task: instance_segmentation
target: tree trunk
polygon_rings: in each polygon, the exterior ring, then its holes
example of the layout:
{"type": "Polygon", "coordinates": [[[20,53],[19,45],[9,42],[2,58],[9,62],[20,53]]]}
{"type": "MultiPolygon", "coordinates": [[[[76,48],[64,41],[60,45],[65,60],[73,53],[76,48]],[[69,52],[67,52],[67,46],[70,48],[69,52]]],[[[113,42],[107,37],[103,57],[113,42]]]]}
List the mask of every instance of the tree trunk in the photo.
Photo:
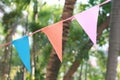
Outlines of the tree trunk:
{"type": "MultiPolygon", "coordinates": [[[[9,71],[9,67],[10,53],[11,51],[9,46],[5,46],[4,53],[2,58],[0,62],[2,65],[0,65],[0,70],[1,68],[0,72],[1,70],[0,79],[1,80],[6,80],[8,76],[9,71]]],[[[15,31],[17,26],[17,22],[13,24],[11,29],[8,30],[8,34],[5,38],[5,42],[7,43],[7,42],[11,41],[12,37],[12,35],[15,31]]]]}
{"type": "MultiPolygon", "coordinates": [[[[31,70],[32,68],[31,72],[31,76],[32,80],[35,80],[35,62],[36,48],[36,43],[37,45],[36,40],[37,35],[35,35],[37,34],[33,35],[33,41],[32,45],[31,58],[31,70]]],[[[38,13],[38,9],[37,11],[38,7],[38,1],[36,0],[34,0],[33,13],[33,22],[36,22],[38,17],[37,18],[38,13]]]]}
{"type": "MultiPolygon", "coordinates": [[[[77,58],[73,63],[69,70],[68,71],[65,75],[63,80],[67,80],[71,79],[73,75],[76,71],[80,64],[82,60],[83,59],[78,60],[77,58]]],[[[103,30],[107,28],[109,24],[109,16],[98,28],[97,32],[98,36],[97,34],[97,39],[99,39],[103,31],[103,30]]],[[[86,51],[90,51],[88,50],[92,47],[93,43],[92,45],[90,40],[89,42],[88,40],[87,44],[86,42],[82,49],[83,52],[86,50],[86,51]],[[86,46],[87,46],[87,47],[86,48],[86,46]]],[[[81,53],[81,54],[85,54],[86,53],[81,53]]]]}
{"type": "Polygon", "coordinates": [[[109,47],[109,49],[108,54],[109,52],[108,56],[107,67],[106,80],[116,80],[117,74],[116,67],[117,69],[117,64],[118,60],[117,62],[118,55],[120,51],[120,8],[119,10],[120,6],[120,0],[112,0],[113,4],[112,5],[112,9],[110,23],[110,29],[111,27],[110,32],[109,47]]]}
{"type": "MultiPolygon", "coordinates": [[[[50,55],[50,56],[47,68],[46,80],[57,80],[58,70],[59,72],[60,64],[61,64],[60,61],[57,56],[54,50],[55,49],[53,49],[50,55]]],[[[66,0],[65,3],[63,13],[61,19],[65,19],[71,17],[73,15],[73,11],[76,0],[66,0]]],[[[64,46],[68,36],[69,32],[69,27],[70,21],[67,21],[63,23],[63,48],[64,50],[64,46]]]]}
{"type": "Polygon", "coordinates": [[[11,66],[12,60],[12,44],[10,47],[11,52],[10,50],[10,56],[9,63],[8,76],[8,80],[10,80],[10,76],[11,68],[12,64],[11,66]]]}

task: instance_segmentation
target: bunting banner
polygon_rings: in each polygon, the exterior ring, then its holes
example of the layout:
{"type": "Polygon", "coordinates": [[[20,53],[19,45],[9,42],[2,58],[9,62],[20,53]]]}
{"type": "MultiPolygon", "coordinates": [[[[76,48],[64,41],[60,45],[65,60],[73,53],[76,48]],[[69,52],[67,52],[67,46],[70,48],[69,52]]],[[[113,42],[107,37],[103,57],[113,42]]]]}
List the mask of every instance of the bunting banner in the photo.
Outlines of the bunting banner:
{"type": "Polygon", "coordinates": [[[59,21],[61,22],[58,22],[54,24],[41,29],[41,31],[45,33],[47,36],[49,40],[56,52],[58,56],[58,57],[62,63],[62,39],[63,25],[63,21],[59,21]]]}
{"type": "Polygon", "coordinates": [[[99,10],[99,6],[97,6],[99,5],[95,6],[89,9],[78,14],[74,16],[75,18],[84,30],[87,34],[91,40],[94,44],[95,46],[96,44],[97,30],[97,22],[99,10]]]}
{"type": "Polygon", "coordinates": [[[12,43],[15,47],[18,53],[20,58],[29,72],[31,72],[30,61],[30,52],[29,41],[28,36],[25,36],[16,40],[13,40],[12,43]]]}

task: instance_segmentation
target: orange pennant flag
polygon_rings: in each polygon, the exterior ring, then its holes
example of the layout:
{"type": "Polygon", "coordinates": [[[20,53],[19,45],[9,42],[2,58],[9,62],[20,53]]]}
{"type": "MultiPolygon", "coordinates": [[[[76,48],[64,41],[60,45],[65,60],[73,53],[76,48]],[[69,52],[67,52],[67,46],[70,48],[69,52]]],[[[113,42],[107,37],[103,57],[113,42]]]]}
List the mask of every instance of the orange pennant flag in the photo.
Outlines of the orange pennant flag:
{"type": "Polygon", "coordinates": [[[56,52],[58,56],[58,57],[62,63],[62,39],[63,25],[63,21],[58,22],[56,23],[41,29],[41,31],[45,33],[47,36],[49,40],[56,52]]]}

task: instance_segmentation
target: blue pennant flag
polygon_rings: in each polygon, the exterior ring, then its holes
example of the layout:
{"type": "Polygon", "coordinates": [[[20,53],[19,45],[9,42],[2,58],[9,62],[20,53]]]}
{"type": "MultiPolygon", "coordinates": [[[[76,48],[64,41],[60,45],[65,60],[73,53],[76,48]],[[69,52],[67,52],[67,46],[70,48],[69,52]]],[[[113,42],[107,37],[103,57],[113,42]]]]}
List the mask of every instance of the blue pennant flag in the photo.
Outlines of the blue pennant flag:
{"type": "Polygon", "coordinates": [[[12,43],[15,47],[18,53],[20,58],[29,72],[31,72],[30,59],[30,52],[29,41],[28,36],[25,36],[21,38],[16,40],[13,40],[12,43]]]}

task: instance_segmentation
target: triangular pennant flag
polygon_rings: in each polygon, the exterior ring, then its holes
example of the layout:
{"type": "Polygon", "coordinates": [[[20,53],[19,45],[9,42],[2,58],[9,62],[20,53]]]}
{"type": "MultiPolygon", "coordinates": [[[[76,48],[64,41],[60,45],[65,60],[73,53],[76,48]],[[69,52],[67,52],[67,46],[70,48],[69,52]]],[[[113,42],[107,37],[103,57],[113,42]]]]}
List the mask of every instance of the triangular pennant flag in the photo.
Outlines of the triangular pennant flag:
{"type": "Polygon", "coordinates": [[[74,16],[79,23],[87,34],[91,40],[94,44],[95,46],[96,44],[97,30],[97,22],[99,10],[99,6],[97,6],[99,5],[95,6],[89,9],[78,14],[74,16]]]}
{"type": "Polygon", "coordinates": [[[56,52],[58,56],[58,57],[62,63],[62,39],[63,25],[63,21],[61,21],[59,22],[54,24],[41,29],[41,31],[45,33],[47,36],[52,45],[56,52]]]}
{"type": "Polygon", "coordinates": [[[12,43],[15,47],[18,53],[20,58],[29,72],[31,72],[30,61],[30,50],[29,43],[28,36],[25,36],[21,38],[16,40],[13,40],[12,43]]]}

